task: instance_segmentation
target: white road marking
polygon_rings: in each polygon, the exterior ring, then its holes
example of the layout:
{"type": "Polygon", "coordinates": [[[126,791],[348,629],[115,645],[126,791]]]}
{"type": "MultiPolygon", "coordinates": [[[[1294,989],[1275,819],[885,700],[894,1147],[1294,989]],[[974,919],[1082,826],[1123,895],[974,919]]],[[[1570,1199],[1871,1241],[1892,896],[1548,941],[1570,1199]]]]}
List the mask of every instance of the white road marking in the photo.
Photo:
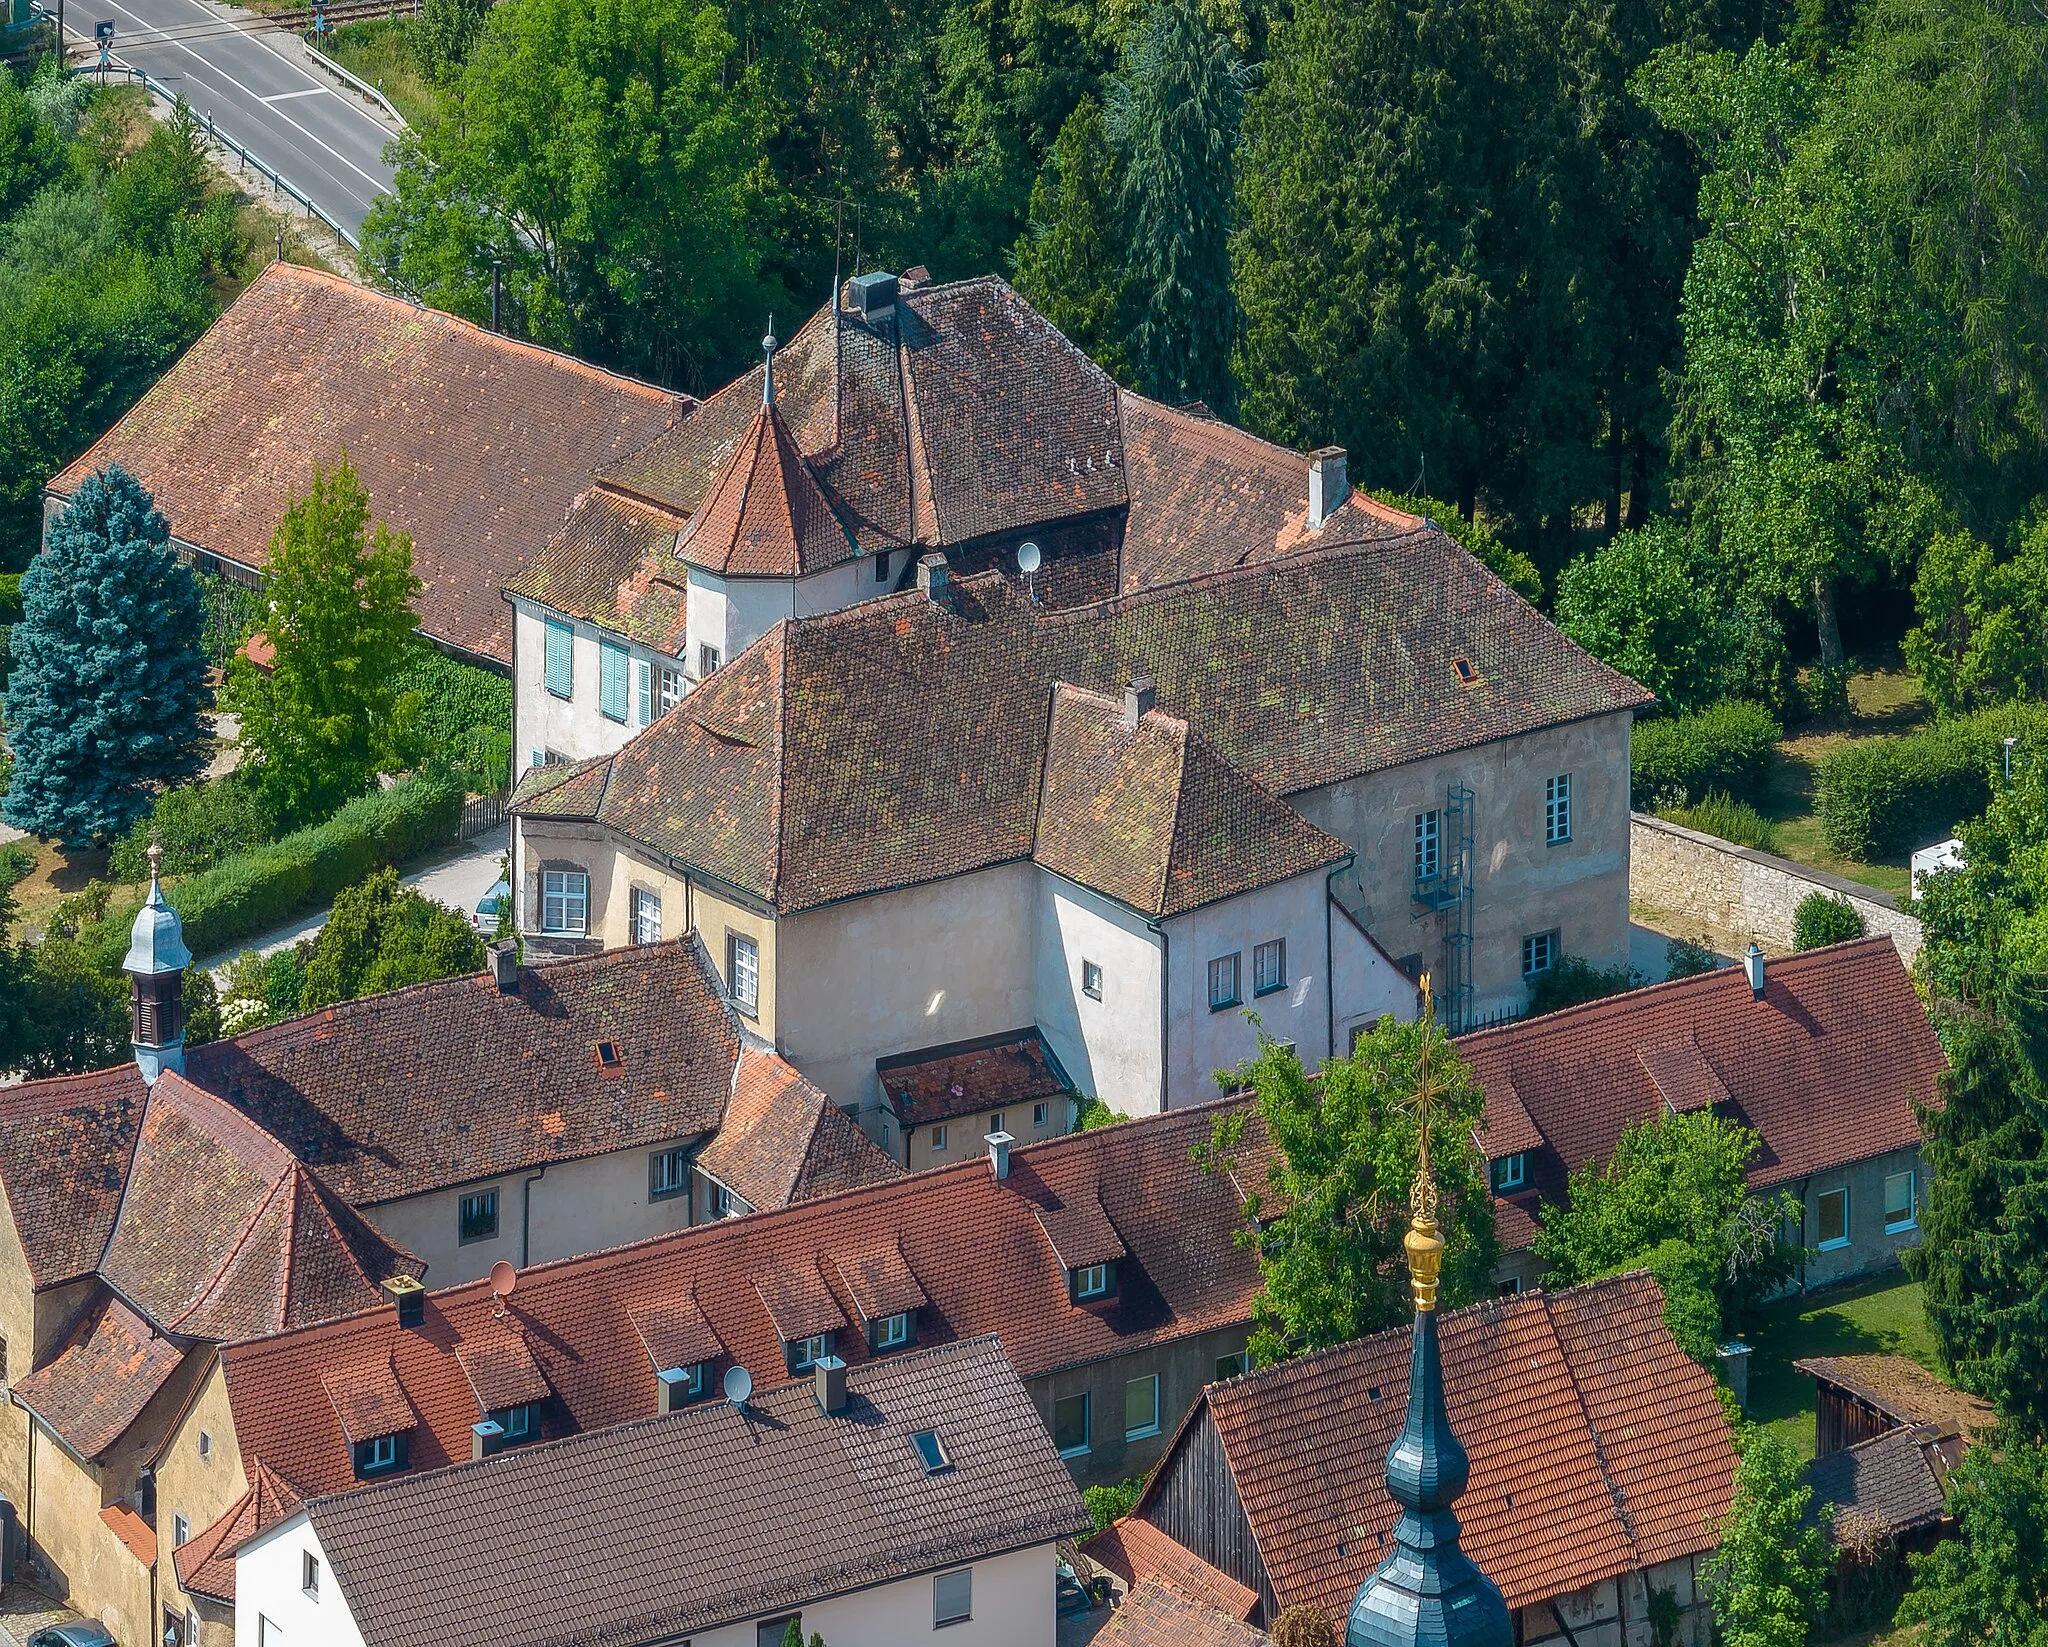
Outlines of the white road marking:
{"type": "MultiPolygon", "coordinates": [[[[391,192],[379,179],[364,171],[336,149],[280,110],[275,110],[278,119],[299,132],[317,147],[328,153],[370,185],[380,194],[391,192]]],[[[210,71],[255,101],[267,104],[267,100],[181,41],[175,39],[164,43],[174,46],[207,67],[210,71]]],[[[147,21],[114,0],[108,0],[110,8],[129,17],[146,31],[150,26],[147,21]]],[[[287,64],[309,80],[313,78],[309,71],[287,64]]],[[[192,0],[193,4],[200,5],[202,0],[192,0]]]]}
{"type": "Polygon", "coordinates": [[[274,104],[282,101],[310,97],[329,95],[328,88],[315,86],[288,93],[275,94],[260,99],[266,104],[274,104]]]}

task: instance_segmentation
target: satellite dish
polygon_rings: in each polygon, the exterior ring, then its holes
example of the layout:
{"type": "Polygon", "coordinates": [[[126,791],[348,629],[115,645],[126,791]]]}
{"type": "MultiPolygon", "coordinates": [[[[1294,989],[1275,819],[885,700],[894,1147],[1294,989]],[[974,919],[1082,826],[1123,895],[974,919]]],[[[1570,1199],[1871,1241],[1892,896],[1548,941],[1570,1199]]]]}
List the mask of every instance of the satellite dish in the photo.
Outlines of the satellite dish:
{"type": "Polygon", "coordinates": [[[1042,555],[1039,547],[1035,542],[1027,541],[1019,546],[1017,553],[1018,564],[1021,571],[1027,575],[1037,572],[1042,562],[1042,555]]]}
{"type": "Polygon", "coordinates": [[[750,1396],[753,1386],[751,1376],[746,1367],[736,1364],[727,1370],[722,1381],[723,1392],[728,1402],[736,1408],[744,1407],[750,1396]]]}
{"type": "Polygon", "coordinates": [[[518,1269],[507,1260],[499,1260],[490,1268],[489,1277],[493,1293],[500,1297],[509,1296],[515,1291],[518,1279],[518,1269]]]}

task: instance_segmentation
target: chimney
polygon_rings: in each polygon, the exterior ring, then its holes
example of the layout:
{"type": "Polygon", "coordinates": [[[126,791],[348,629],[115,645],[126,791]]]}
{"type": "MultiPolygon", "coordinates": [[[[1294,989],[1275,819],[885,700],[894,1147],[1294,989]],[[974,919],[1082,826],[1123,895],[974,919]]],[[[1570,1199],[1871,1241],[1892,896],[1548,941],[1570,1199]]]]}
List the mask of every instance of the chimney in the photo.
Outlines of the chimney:
{"type": "Polygon", "coordinates": [[[1148,675],[1138,675],[1128,683],[1125,691],[1122,724],[1126,730],[1134,730],[1144,715],[1153,709],[1156,695],[1153,681],[1148,675]]]}
{"type": "Polygon", "coordinates": [[[950,598],[950,575],[947,559],[942,553],[934,552],[920,557],[917,570],[917,587],[935,605],[948,605],[950,598]]]}
{"type": "Polygon", "coordinates": [[[1765,993],[1765,958],[1759,947],[1752,941],[1742,959],[1743,968],[1749,982],[1754,1000],[1763,1000],[1765,993]]]}
{"type": "Polygon", "coordinates": [[[409,1275],[399,1274],[385,1279],[380,1286],[386,1299],[395,1306],[398,1325],[402,1328],[420,1328],[424,1322],[424,1298],[426,1289],[421,1281],[409,1275]]]}
{"type": "Polygon", "coordinates": [[[491,969],[500,995],[516,995],[519,990],[520,969],[517,939],[495,940],[489,947],[491,969]]]}
{"type": "Polygon", "coordinates": [[[1319,530],[1350,495],[1346,474],[1347,454],[1342,447],[1326,447],[1311,453],[1309,462],[1308,530],[1319,530]]]}
{"type": "Polygon", "coordinates": [[[846,1363],[838,1356],[828,1355],[818,1359],[814,1366],[814,1391],[820,1410],[827,1414],[843,1413],[847,1406],[846,1363]]]}
{"type": "Polygon", "coordinates": [[[1009,1175],[1009,1159],[1011,1147],[1015,1141],[1014,1137],[1006,1131],[997,1131],[985,1135],[984,1139],[995,1178],[999,1181],[1006,1180],[1009,1175]]]}
{"type": "Polygon", "coordinates": [[[472,1461],[477,1461],[494,1455],[503,1450],[505,1439],[504,1428],[493,1419],[486,1418],[472,1425],[472,1461]]]}
{"type": "Polygon", "coordinates": [[[859,318],[871,324],[877,324],[893,316],[898,294],[898,279],[893,273],[874,272],[854,277],[848,284],[851,311],[859,318]]]}

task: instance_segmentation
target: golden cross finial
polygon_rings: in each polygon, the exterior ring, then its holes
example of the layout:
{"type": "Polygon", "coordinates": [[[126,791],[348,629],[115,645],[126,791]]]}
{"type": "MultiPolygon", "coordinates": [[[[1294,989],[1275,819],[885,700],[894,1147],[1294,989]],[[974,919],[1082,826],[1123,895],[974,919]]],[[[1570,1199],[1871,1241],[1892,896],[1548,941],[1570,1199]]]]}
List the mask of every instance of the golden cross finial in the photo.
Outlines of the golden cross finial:
{"type": "Polygon", "coordinates": [[[1421,978],[1423,1036],[1419,1052],[1416,1088],[1409,1105],[1418,1120],[1418,1167],[1410,1195],[1411,1222],[1404,1240],[1416,1309],[1434,1311],[1444,1243],[1437,1226],[1438,1192],[1429,1157],[1429,1130],[1435,1104],[1442,1090],[1431,1068],[1430,1056],[1435,1026],[1433,996],[1429,974],[1421,978]]]}

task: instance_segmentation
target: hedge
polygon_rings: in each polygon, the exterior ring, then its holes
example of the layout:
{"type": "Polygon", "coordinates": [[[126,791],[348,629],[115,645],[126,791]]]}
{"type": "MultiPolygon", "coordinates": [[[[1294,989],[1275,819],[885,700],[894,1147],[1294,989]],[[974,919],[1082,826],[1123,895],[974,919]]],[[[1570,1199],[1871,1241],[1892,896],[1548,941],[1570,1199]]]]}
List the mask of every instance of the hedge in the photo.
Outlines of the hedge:
{"type": "Polygon", "coordinates": [[[2038,711],[2003,705],[1903,735],[1857,742],[1824,758],[1817,772],[1815,804],[1828,850],[1859,862],[1898,856],[1949,833],[1958,821],[1978,815],[1989,802],[1992,773],[2000,766],[2004,736],[2020,736],[2039,721],[2038,711]]]}
{"type": "Polygon", "coordinates": [[[1713,791],[1735,798],[1758,797],[1768,777],[1770,755],[1783,730],[1765,707],[1741,700],[1726,700],[1691,714],[1638,721],[1633,728],[1631,746],[1631,801],[1638,810],[1697,804],[1713,791]]]}
{"type": "MultiPolygon", "coordinates": [[[[459,785],[443,777],[420,774],[346,804],[325,822],[294,832],[271,844],[230,859],[167,890],[167,899],[180,915],[187,946],[195,956],[213,955],[322,904],[375,869],[395,864],[457,837],[464,798],[459,785]]],[[[117,969],[140,900],[108,915],[98,940],[117,969]]]]}

